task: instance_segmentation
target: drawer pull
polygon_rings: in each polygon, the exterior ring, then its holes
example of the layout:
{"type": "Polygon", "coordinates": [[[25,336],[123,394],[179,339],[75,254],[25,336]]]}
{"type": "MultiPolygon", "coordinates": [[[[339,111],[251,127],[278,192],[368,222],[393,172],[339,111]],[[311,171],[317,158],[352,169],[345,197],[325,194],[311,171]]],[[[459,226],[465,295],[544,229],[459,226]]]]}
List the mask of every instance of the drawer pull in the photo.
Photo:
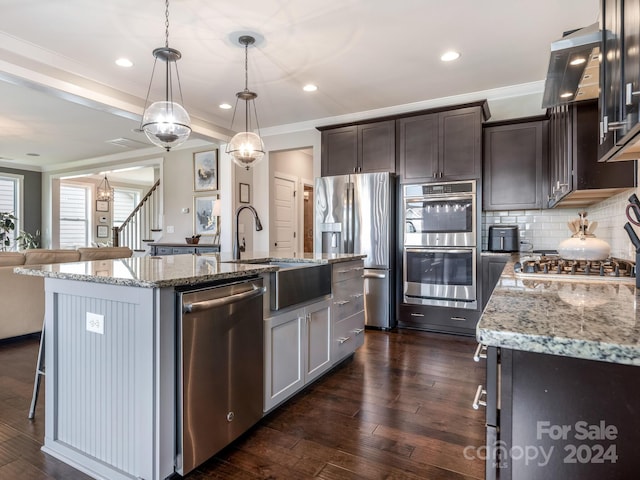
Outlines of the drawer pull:
{"type": "Polygon", "coordinates": [[[478,345],[473,356],[473,361],[478,362],[482,359],[486,359],[487,357],[487,346],[480,343],[478,343],[478,345]]]}
{"type": "Polygon", "coordinates": [[[466,321],[467,319],[463,317],[451,317],[450,316],[451,320],[458,321],[466,321]]]}
{"type": "Polygon", "coordinates": [[[362,333],[366,329],[362,328],[358,328],[353,331],[353,332],[356,336],[362,333]]]}
{"type": "Polygon", "coordinates": [[[356,298],[357,299],[363,296],[363,293],[359,293],[351,295],[352,298],[356,298]]]}
{"type": "Polygon", "coordinates": [[[360,271],[364,270],[364,267],[357,267],[352,269],[354,270],[352,271],[360,271]]]}
{"type": "Polygon", "coordinates": [[[348,300],[340,300],[342,301],[338,301],[334,302],[335,305],[342,306],[351,302],[348,300]]]}
{"type": "Polygon", "coordinates": [[[481,396],[486,395],[486,390],[482,388],[484,387],[482,385],[478,385],[478,386],[472,405],[473,409],[478,410],[480,406],[482,406],[486,407],[486,404],[487,405],[485,400],[480,400],[481,396]]]}
{"type": "Polygon", "coordinates": [[[420,313],[410,313],[410,316],[417,317],[424,317],[424,314],[420,313]]]}
{"type": "Polygon", "coordinates": [[[350,340],[350,337],[341,337],[338,339],[338,343],[341,344],[343,344],[349,340],[350,340]]]}

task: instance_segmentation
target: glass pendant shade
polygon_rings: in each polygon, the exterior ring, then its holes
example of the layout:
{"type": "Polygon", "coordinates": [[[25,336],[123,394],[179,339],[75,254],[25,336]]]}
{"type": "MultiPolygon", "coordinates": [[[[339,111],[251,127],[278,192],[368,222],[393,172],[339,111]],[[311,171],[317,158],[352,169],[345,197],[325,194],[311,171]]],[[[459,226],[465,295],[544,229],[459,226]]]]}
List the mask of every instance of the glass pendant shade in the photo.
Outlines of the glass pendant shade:
{"type": "Polygon", "coordinates": [[[258,163],[263,158],[265,153],[264,148],[264,144],[260,136],[252,132],[240,132],[233,137],[227,147],[227,152],[232,156],[234,163],[241,167],[248,169],[258,163]]]}
{"type": "Polygon", "coordinates": [[[97,189],[97,199],[104,201],[109,201],[113,200],[114,196],[114,189],[111,187],[106,175],[102,181],[99,185],[97,189]]]}
{"type": "Polygon", "coordinates": [[[255,100],[258,95],[248,89],[248,46],[254,44],[255,38],[248,35],[243,35],[238,40],[241,45],[244,45],[245,51],[245,87],[243,91],[236,93],[237,98],[232,121],[231,128],[233,128],[233,119],[235,119],[239,101],[245,101],[245,131],[236,134],[230,141],[226,149],[226,153],[231,155],[234,163],[247,170],[261,161],[265,153],[264,143],[259,135],[250,131],[250,104],[252,105],[255,118],[255,122],[259,129],[255,100]]]}
{"type": "Polygon", "coordinates": [[[165,0],[165,46],[153,50],[153,55],[155,59],[140,128],[152,143],[167,150],[180,145],[188,139],[192,130],[189,114],[179,103],[174,102],[173,87],[175,83],[182,103],[182,93],[178,71],[177,62],[182,56],[180,51],[169,47],[169,0],[165,0]],[[165,63],[165,99],[151,104],[147,107],[157,63],[158,60],[165,63]]]}
{"type": "Polygon", "coordinates": [[[142,122],[142,128],[146,136],[152,143],[168,150],[183,143],[189,138],[191,131],[190,122],[190,118],[186,110],[179,104],[175,102],[163,101],[159,101],[152,104],[145,110],[142,122]]]}

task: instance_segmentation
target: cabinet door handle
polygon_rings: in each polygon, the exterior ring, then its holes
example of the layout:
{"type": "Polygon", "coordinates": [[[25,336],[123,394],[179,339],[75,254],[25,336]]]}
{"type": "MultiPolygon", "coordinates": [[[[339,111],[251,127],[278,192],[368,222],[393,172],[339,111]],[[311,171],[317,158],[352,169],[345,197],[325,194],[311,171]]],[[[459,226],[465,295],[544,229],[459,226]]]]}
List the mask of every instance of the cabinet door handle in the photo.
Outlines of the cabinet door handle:
{"type": "Polygon", "coordinates": [[[482,359],[486,359],[487,357],[487,346],[480,343],[478,343],[478,345],[475,351],[473,357],[474,362],[479,362],[481,358],[482,359]]]}
{"type": "Polygon", "coordinates": [[[617,122],[612,122],[608,123],[608,130],[620,130],[626,127],[627,124],[626,121],[621,121],[617,122]]]}
{"type": "Polygon", "coordinates": [[[351,295],[351,297],[357,299],[363,296],[363,293],[359,293],[351,295]]]}
{"type": "Polygon", "coordinates": [[[342,337],[338,338],[338,344],[343,344],[349,340],[350,340],[350,337],[342,337]]]}
{"type": "Polygon", "coordinates": [[[339,301],[334,302],[335,305],[342,306],[351,302],[348,300],[341,300],[339,301]]]}
{"type": "Polygon", "coordinates": [[[633,103],[633,96],[637,96],[640,95],[640,91],[633,91],[633,83],[631,82],[626,84],[626,105],[630,107],[633,103]]]}
{"type": "Polygon", "coordinates": [[[359,335],[363,332],[364,332],[364,328],[358,328],[353,331],[353,332],[356,336],[359,335]]]}
{"type": "Polygon", "coordinates": [[[482,385],[478,385],[478,386],[472,405],[473,409],[478,410],[480,406],[485,406],[486,408],[486,401],[482,400],[480,400],[481,396],[486,395],[486,390],[482,388],[484,387],[482,385]]]}

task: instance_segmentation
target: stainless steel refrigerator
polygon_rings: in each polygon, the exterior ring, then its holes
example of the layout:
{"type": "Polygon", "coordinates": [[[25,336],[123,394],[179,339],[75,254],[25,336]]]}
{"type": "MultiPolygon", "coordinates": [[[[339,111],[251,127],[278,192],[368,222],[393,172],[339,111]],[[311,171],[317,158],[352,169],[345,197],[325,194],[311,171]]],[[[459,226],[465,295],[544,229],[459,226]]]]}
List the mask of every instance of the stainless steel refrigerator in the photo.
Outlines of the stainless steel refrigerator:
{"type": "Polygon", "coordinates": [[[315,234],[314,248],[316,253],[356,253],[365,254],[364,263],[364,282],[365,324],[370,327],[388,329],[395,326],[395,251],[396,245],[395,216],[396,212],[395,201],[395,176],[389,173],[367,173],[317,178],[315,184],[315,234]]]}

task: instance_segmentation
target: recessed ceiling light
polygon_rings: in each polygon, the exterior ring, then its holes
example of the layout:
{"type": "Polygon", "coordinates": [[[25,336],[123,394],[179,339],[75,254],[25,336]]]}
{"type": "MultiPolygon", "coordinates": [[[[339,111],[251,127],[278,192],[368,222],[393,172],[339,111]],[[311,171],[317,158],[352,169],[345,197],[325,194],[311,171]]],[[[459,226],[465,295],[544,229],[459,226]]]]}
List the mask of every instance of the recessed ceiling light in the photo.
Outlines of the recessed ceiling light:
{"type": "Polygon", "coordinates": [[[565,92],[560,95],[561,98],[569,98],[573,96],[573,93],[569,92],[565,92]]]}
{"type": "Polygon", "coordinates": [[[455,60],[459,58],[460,57],[460,53],[455,51],[447,51],[440,57],[442,61],[447,62],[455,60]]]}
{"type": "Polygon", "coordinates": [[[304,86],[303,89],[306,92],[313,92],[318,90],[318,88],[316,85],[312,84],[308,84],[304,86]]]}
{"type": "Polygon", "coordinates": [[[227,103],[223,103],[219,105],[219,108],[224,109],[230,109],[233,107],[229,104],[227,103]]]}
{"type": "Polygon", "coordinates": [[[583,57],[577,57],[570,61],[570,65],[575,66],[580,65],[586,62],[586,59],[583,57]]]}
{"type": "Polygon", "coordinates": [[[119,67],[129,68],[133,66],[133,62],[130,60],[126,58],[120,58],[115,61],[116,65],[121,66],[119,67]]]}

